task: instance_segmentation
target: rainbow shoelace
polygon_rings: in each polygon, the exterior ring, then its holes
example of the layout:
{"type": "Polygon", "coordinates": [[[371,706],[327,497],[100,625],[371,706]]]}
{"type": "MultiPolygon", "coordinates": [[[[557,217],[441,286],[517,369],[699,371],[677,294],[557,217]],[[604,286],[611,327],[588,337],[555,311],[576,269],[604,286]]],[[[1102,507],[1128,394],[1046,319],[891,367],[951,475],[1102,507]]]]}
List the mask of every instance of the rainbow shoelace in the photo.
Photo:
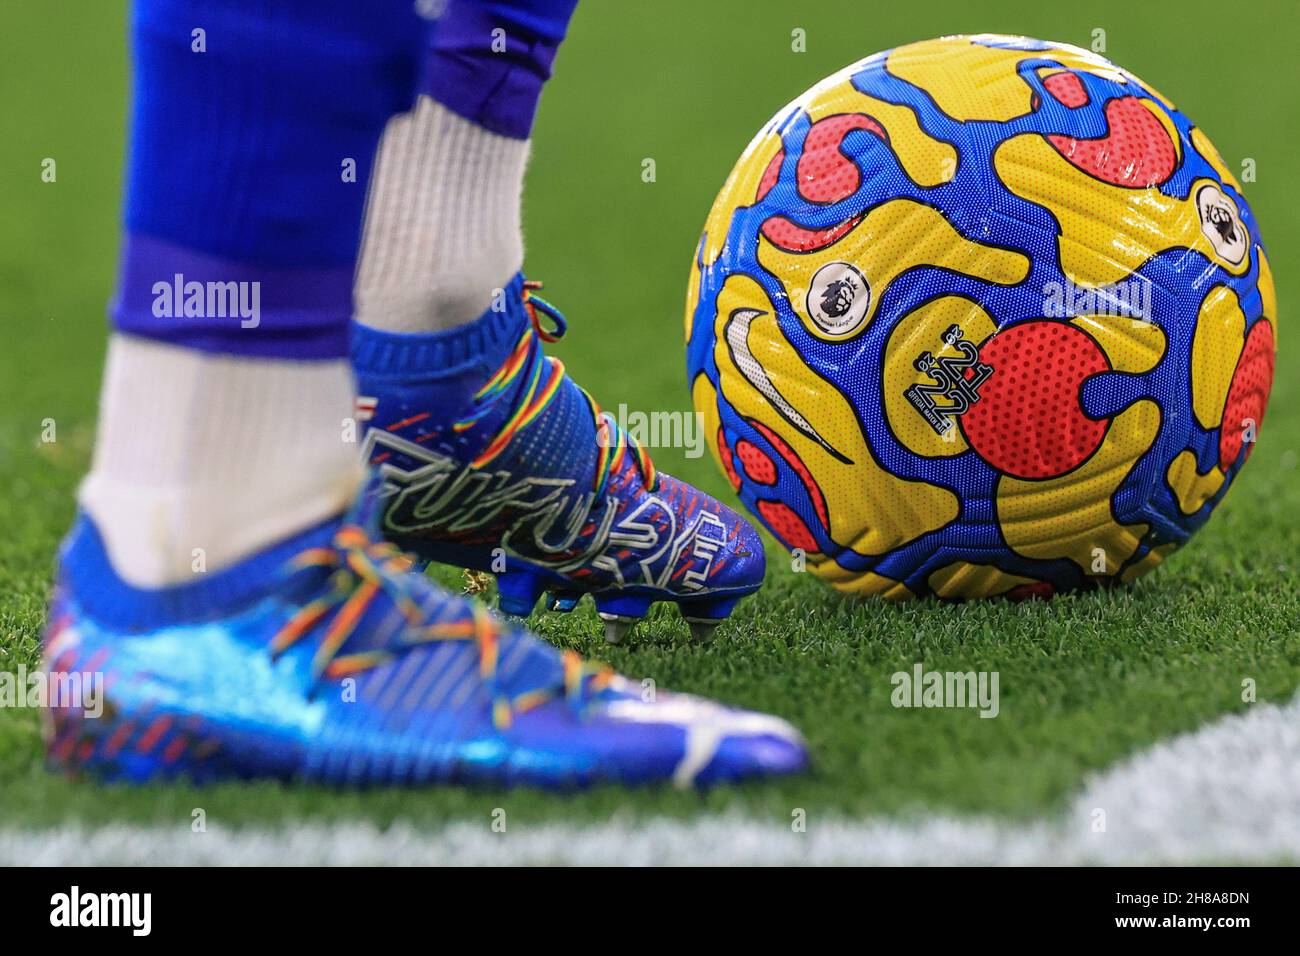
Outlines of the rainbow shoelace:
{"type": "MultiPolygon", "coordinates": [[[[519,432],[537,419],[555,398],[565,377],[565,368],[561,360],[544,355],[541,343],[558,341],[567,332],[567,323],[560,311],[534,293],[542,287],[540,282],[524,281],[523,302],[531,321],[510,356],[474,396],[475,411],[453,425],[455,431],[462,432],[474,426],[492,409],[494,402],[523,376],[527,381],[524,396],[515,411],[483,450],[471,463],[471,467],[483,468],[497,458],[519,432]],[[541,317],[551,320],[549,329],[541,317]]],[[[596,426],[598,454],[593,487],[597,499],[601,496],[613,471],[621,465],[627,453],[632,455],[646,489],[654,492],[657,486],[657,472],[649,455],[634,438],[626,434],[613,417],[604,412],[588,392],[578,386],[590,407],[596,426]]]]}
{"type": "Polygon", "coordinates": [[[312,661],[313,680],[337,680],[381,666],[415,647],[438,641],[474,641],[478,645],[480,678],[488,685],[494,726],[499,730],[509,729],[514,717],[561,695],[580,714],[592,696],[607,687],[615,675],[609,667],[588,662],[570,649],[562,653],[563,687],[540,687],[510,697],[502,691],[497,680],[501,631],[492,616],[478,603],[463,602],[464,613],[451,620],[430,622],[402,583],[414,562],[390,542],[372,542],[360,526],[349,524],[338,529],[332,545],[300,551],[286,566],[288,576],[331,569],[328,591],[298,609],[268,643],[273,659],[285,652],[332,614],[312,661]],[[390,639],[388,646],[354,653],[341,653],[369,606],[381,595],[386,595],[405,617],[408,625],[390,639]]]}

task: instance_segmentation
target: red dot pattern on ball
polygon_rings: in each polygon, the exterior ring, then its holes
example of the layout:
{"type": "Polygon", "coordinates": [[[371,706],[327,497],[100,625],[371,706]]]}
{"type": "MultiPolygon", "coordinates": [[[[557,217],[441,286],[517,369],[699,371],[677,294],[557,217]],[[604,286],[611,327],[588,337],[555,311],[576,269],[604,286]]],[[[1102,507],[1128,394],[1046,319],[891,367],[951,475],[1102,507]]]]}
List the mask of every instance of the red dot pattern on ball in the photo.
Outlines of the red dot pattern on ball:
{"type": "Polygon", "coordinates": [[[773,461],[759,448],[745,439],[741,439],[737,442],[735,454],[739,459],[747,476],[759,484],[768,485],[775,484],[777,477],[777,468],[773,461]]]}
{"type": "Polygon", "coordinates": [[[1095,139],[1078,139],[1069,136],[1050,134],[1046,137],[1068,162],[1089,175],[1112,185],[1131,188],[1145,188],[1162,183],[1171,176],[1177,166],[1177,152],[1166,128],[1137,97],[1121,97],[1106,103],[1105,114],[1109,129],[1106,135],[1095,139]]]}
{"type": "Polygon", "coordinates": [[[811,499],[817,516],[823,528],[829,530],[829,515],[825,497],[807,466],[793,449],[773,430],[760,422],[750,419],[749,423],[762,435],[776,452],[797,475],[811,499]]]}
{"type": "Polygon", "coordinates": [[[800,253],[813,252],[831,245],[853,229],[863,217],[859,214],[840,224],[821,230],[812,230],[800,226],[783,216],[776,215],[766,219],[761,228],[763,235],[781,250],[800,253]]]}
{"type": "Polygon", "coordinates": [[[762,176],[756,193],[755,200],[760,201],[767,195],[779,179],[781,169],[785,156],[783,148],[777,152],[771,159],[762,176]]]}
{"type": "Polygon", "coordinates": [[[998,471],[1018,478],[1040,479],[1064,475],[1082,463],[1101,445],[1109,420],[1092,420],[1084,414],[1080,399],[1082,384],[1091,376],[1110,369],[1104,353],[1086,333],[1064,322],[1040,320],[1013,324],[990,337],[980,348],[980,360],[993,368],[991,376],[978,388],[979,398],[959,420],[963,434],[976,453],[998,471]]]}
{"type": "Polygon", "coordinates": [[[784,502],[760,499],[757,503],[759,513],[777,538],[790,549],[799,548],[807,552],[816,552],[820,549],[815,538],[802,519],[784,502]]]}
{"type": "Polygon", "coordinates": [[[843,200],[855,194],[861,182],[861,177],[857,164],[844,155],[840,148],[845,135],[854,130],[869,130],[883,141],[887,141],[885,130],[874,118],[862,114],[842,114],[826,117],[813,124],[806,137],[803,151],[797,163],[797,182],[800,195],[810,202],[828,204],[843,200]]]}
{"type": "Polygon", "coordinates": [[[1072,72],[1051,74],[1044,79],[1044,87],[1058,102],[1069,108],[1077,108],[1087,104],[1089,100],[1088,94],[1080,78],[1072,72]]]}
{"type": "Polygon", "coordinates": [[[1220,432],[1219,447],[1220,469],[1226,473],[1236,461],[1243,444],[1247,444],[1246,457],[1253,451],[1254,443],[1244,441],[1245,430],[1252,421],[1256,432],[1263,418],[1273,379],[1275,349],[1271,324],[1261,319],[1252,326],[1230,384],[1220,432]]]}
{"type": "Polygon", "coordinates": [[[736,490],[740,489],[742,482],[741,478],[735,469],[732,452],[726,441],[724,432],[720,427],[717,437],[719,457],[730,482],[736,490]]]}

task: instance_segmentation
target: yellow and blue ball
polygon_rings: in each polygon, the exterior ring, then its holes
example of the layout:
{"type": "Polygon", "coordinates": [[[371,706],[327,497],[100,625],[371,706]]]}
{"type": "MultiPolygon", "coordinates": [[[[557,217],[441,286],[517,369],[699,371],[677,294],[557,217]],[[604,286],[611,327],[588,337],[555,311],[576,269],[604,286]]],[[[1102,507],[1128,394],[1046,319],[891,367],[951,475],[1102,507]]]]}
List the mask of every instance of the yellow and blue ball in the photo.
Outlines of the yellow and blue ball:
{"type": "Polygon", "coordinates": [[[921,42],[869,57],[822,81],[777,114],[748,145],[712,207],[692,266],[686,313],[688,373],[712,450],[744,503],[775,537],[804,557],[807,567],[840,591],[900,598],[930,593],[947,598],[1038,595],[1131,580],[1156,566],[1209,518],[1254,446],[1272,381],[1277,311],[1272,279],[1256,221],[1236,180],[1206,136],[1158,92],[1103,58],[1072,46],[983,34],[921,42]]]}

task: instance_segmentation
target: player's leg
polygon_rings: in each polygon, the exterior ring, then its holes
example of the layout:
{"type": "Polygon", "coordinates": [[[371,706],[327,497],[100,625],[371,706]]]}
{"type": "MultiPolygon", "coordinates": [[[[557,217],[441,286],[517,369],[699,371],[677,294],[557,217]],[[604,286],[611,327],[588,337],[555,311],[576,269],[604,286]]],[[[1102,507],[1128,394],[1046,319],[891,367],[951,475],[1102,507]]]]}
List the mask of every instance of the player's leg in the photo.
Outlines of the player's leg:
{"type": "Polygon", "coordinates": [[[425,557],[496,572],[503,610],[526,615],[545,589],[554,608],[569,610],[583,592],[591,592],[614,640],[656,600],[676,600],[695,630],[708,630],[763,580],[761,539],[736,512],[656,469],[644,451],[541,351],[543,339],[563,331],[563,319],[523,280],[520,199],[531,121],[576,0],[451,0],[433,35],[422,96],[413,112],[393,120],[385,133],[372,190],[357,286],[358,321],[353,350],[365,414],[372,414],[365,452],[387,477],[390,504],[384,534],[425,557]]]}
{"type": "Polygon", "coordinates": [[[366,238],[356,286],[358,322],[377,329],[418,333],[461,326],[481,316],[492,294],[522,268],[521,196],[532,125],[539,100],[577,0],[451,0],[429,35],[416,108],[390,120],[377,161],[366,220],[366,238]]]}
{"type": "MultiPolygon", "coordinates": [[[[121,261],[93,467],[79,495],[123,578],[136,586],[156,587],[191,580],[196,561],[213,571],[345,508],[358,477],[344,430],[353,390],[345,343],[358,232],[371,156],[387,115],[408,105],[417,70],[421,21],[410,14],[355,21],[346,2],[271,4],[248,2],[195,3],[142,0],[132,14],[135,70],[121,261]],[[288,51],[285,34],[303,32],[302,44],[288,51]]],[[[386,2],[392,15],[404,5],[386,2]]]]}
{"type": "Polygon", "coordinates": [[[369,4],[363,17],[350,0],[141,0],[134,14],[135,85],[123,263],[94,464],[81,495],[82,510],[63,547],[44,650],[54,686],[100,689],[102,693],[63,695],[51,711],[49,751],[53,764],[119,778],[267,776],[363,783],[480,780],[550,784],[599,779],[709,781],[798,768],[805,758],[796,734],[782,722],[702,703],[655,708],[617,676],[495,621],[481,609],[435,588],[391,545],[374,543],[369,495],[344,514],[356,487],[355,447],[347,433],[351,386],[344,356],[354,262],[369,160],[387,116],[410,104],[421,29],[406,0],[369,4]],[[697,730],[711,743],[701,760],[697,730]]]}

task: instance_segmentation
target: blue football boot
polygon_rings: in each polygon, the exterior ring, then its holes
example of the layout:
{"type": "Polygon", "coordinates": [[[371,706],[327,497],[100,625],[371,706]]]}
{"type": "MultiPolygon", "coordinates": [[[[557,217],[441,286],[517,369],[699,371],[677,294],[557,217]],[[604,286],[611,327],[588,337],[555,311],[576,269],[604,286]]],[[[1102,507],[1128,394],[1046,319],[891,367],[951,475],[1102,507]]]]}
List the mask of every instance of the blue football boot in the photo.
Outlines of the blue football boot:
{"type": "Polygon", "coordinates": [[[502,612],[525,616],[546,591],[549,609],[569,611],[584,593],[592,593],[610,641],[616,641],[658,601],[675,601],[697,637],[706,637],[742,598],[761,587],[765,565],[761,539],[745,519],[713,498],[656,469],[644,449],[565,374],[563,363],[544,354],[542,343],[558,339],[565,330],[564,318],[519,275],[499,294],[494,307],[472,323],[444,332],[404,335],[355,326],[352,353],[359,388],[358,417],[365,422],[364,457],[379,472],[385,504],[381,534],[422,558],[496,574],[502,612]]]}
{"type": "Polygon", "coordinates": [[[519,631],[411,570],[412,559],[387,542],[373,543],[364,522],[355,516],[327,523],[193,583],[155,591],[137,590],[116,576],[94,524],[81,516],[65,542],[44,647],[46,680],[52,691],[47,723],[47,753],[53,766],[113,780],[268,778],[350,785],[477,783],[558,788],[608,781],[630,784],[659,781],[702,786],[743,778],[800,771],[807,763],[799,733],[781,719],[731,709],[691,696],[647,692],[609,671],[519,631]]]}

